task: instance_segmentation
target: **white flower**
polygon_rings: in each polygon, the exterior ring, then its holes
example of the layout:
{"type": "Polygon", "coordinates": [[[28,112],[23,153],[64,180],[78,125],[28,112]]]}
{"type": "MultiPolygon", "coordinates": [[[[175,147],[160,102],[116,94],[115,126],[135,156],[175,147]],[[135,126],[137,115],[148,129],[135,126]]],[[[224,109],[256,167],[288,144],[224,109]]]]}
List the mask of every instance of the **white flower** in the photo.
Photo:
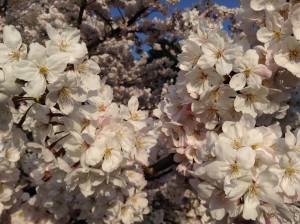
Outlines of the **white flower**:
{"type": "Polygon", "coordinates": [[[265,10],[269,11],[273,11],[286,2],[285,0],[251,0],[250,5],[253,10],[258,11],[265,10]]]}
{"type": "Polygon", "coordinates": [[[198,62],[198,66],[203,69],[210,68],[212,68],[215,64],[216,66],[216,70],[220,75],[224,75],[228,74],[232,71],[233,65],[233,59],[239,57],[241,54],[241,49],[235,45],[228,42],[227,40],[227,36],[220,32],[218,33],[217,33],[209,39],[207,43],[203,44],[202,49],[203,53],[204,53],[200,58],[198,62]]]}
{"type": "Polygon", "coordinates": [[[189,72],[185,74],[186,78],[186,83],[187,91],[190,93],[196,93],[200,95],[210,89],[211,86],[221,84],[223,81],[222,77],[217,73],[211,69],[200,69],[198,66],[189,72]]]}
{"type": "Polygon", "coordinates": [[[269,203],[275,211],[275,206],[282,216],[290,221],[293,218],[290,212],[279,195],[274,190],[278,183],[278,178],[271,173],[267,171],[260,174],[257,179],[253,181],[251,175],[246,175],[234,180],[224,186],[226,197],[232,200],[236,200],[240,198],[244,195],[244,204],[242,217],[248,220],[250,219],[256,220],[261,208],[261,203],[269,203]]]}
{"type": "Polygon", "coordinates": [[[290,131],[288,130],[285,135],[285,142],[288,147],[291,151],[298,152],[299,154],[300,150],[300,129],[298,129],[300,128],[296,129],[294,134],[290,131]]]}
{"type": "Polygon", "coordinates": [[[102,167],[103,171],[107,172],[111,172],[117,169],[122,161],[123,161],[123,157],[122,153],[121,148],[115,136],[106,136],[99,139],[96,139],[92,146],[82,155],[81,160],[81,164],[84,166],[91,165],[95,165],[102,161],[102,167]]]}
{"type": "Polygon", "coordinates": [[[6,65],[10,65],[24,58],[27,52],[26,53],[27,50],[25,46],[22,46],[22,38],[19,32],[14,26],[10,25],[9,26],[5,26],[3,30],[3,40],[4,44],[0,42],[0,67],[2,68],[6,65]]]}
{"type": "Polygon", "coordinates": [[[30,50],[28,56],[28,60],[22,60],[18,62],[13,65],[14,73],[16,77],[22,80],[28,81],[28,84],[24,88],[25,92],[30,96],[35,97],[41,96],[45,92],[47,83],[48,80],[51,84],[52,83],[59,78],[66,67],[67,63],[63,54],[58,54],[48,57],[47,56],[45,47],[37,43],[32,43],[30,46],[30,50]]]}
{"type": "Polygon", "coordinates": [[[267,98],[268,94],[268,90],[266,87],[259,85],[252,85],[240,90],[241,94],[238,94],[234,101],[234,106],[236,111],[246,113],[248,113],[254,117],[262,115],[269,105],[269,101],[267,98]]]}
{"type": "MultiPolygon", "coordinates": [[[[16,78],[15,77],[11,75],[7,75],[7,72],[4,73],[1,69],[0,72],[0,102],[2,102],[6,101],[11,97],[15,95],[17,95],[22,91],[20,86],[15,82],[16,78]]],[[[5,71],[7,67],[6,67],[2,69],[5,71]]]]}
{"type": "Polygon", "coordinates": [[[155,145],[157,141],[155,136],[149,134],[145,134],[141,132],[139,132],[135,138],[134,142],[134,146],[132,149],[132,157],[134,158],[139,162],[144,165],[148,165],[149,163],[148,158],[149,160],[149,157],[150,149],[155,146],[155,145]]]}
{"type": "Polygon", "coordinates": [[[102,171],[98,169],[89,168],[85,167],[86,168],[78,168],[75,170],[68,173],[64,180],[65,181],[67,185],[67,190],[72,191],[78,186],[80,190],[85,197],[87,197],[91,195],[95,192],[95,187],[96,187],[104,181],[105,177],[103,171],[102,171]]]}
{"type": "Polygon", "coordinates": [[[295,152],[289,152],[286,154],[281,156],[279,163],[269,168],[270,171],[278,176],[280,180],[280,185],[282,190],[287,196],[292,197],[297,197],[300,193],[300,154],[295,152]]]}
{"type": "Polygon", "coordinates": [[[128,153],[131,152],[134,146],[134,138],[135,140],[134,128],[131,124],[119,118],[112,118],[108,117],[101,125],[103,127],[99,133],[98,135],[109,133],[115,134],[123,150],[128,153]]]}
{"type": "Polygon", "coordinates": [[[269,43],[267,44],[272,45],[273,43],[277,44],[286,37],[288,33],[289,25],[284,23],[284,19],[278,12],[274,12],[270,14],[267,14],[266,19],[266,27],[264,27],[260,28],[257,32],[257,38],[260,42],[265,43],[269,43]]]}
{"type": "Polygon", "coordinates": [[[148,112],[146,111],[144,111],[138,110],[139,104],[138,99],[136,96],[132,96],[128,102],[128,107],[121,105],[120,112],[120,116],[121,116],[126,120],[130,122],[135,128],[137,130],[138,130],[146,126],[146,124],[145,120],[146,120],[148,116],[148,112]]]}
{"type": "Polygon", "coordinates": [[[94,150],[88,150],[93,146],[94,141],[93,136],[90,135],[85,133],[81,134],[75,131],[73,131],[71,130],[69,134],[70,134],[65,140],[63,144],[64,147],[66,151],[66,155],[74,162],[78,162],[82,154],[91,152],[94,150]]]}
{"type": "Polygon", "coordinates": [[[206,173],[210,178],[218,180],[225,178],[225,182],[232,180],[230,179],[235,179],[249,172],[253,166],[255,162],[255,154],[251,147],[244,147],[237,150],[234,149],[230,146],[221,141],[216,145],[215,151],[216,160],[207,165],[205,168],[206,173]]]}
{"type": "Polygon", "coordinates": [[[74,68],[76,77],[79,83],[78,82],[79,86],[81,84],[87,89],[91,90],[95,90],[99,88],[100,84],[100,78],[98,75],[98,74],[100,71],[100,69],[97,63],[92,60],[87,60],[82,62],[73,64],[75,68],[74,68]]]}
{"type": "Polygon", "coordinates": [[[300,45],[296,38],[292,36],[288,37],[282,42],[281,47],[278,52],[275,53],[274,58],[275,61],[278,65],[288,69],[289,71],[298,77],[300,77],[300,45]]]}
{"type": "Polygon", "coordinates": [[[94,94],[89,94],[88,99],[87,98],[90,107],[92,107],[92,110],[96,110],[95,111],[92,115],[93,118],[98,119],[100,115],[101,116],[106,116],[106,117],[110,116],[114,117],[118,115],[119,109],[117,104],[116,103],[112,103],[113,97],[113,92],[112,88],[106,88],[101,92],[97,91],[92,93],[96,93],[94,94]]]}
{"type": "Polygon", "coordinates": [[[248,50],[242,59],[236,61],[236,63],[234,67],[234,71],[237,72],[231,79],[229,84],[231,88],[232,88],[237,91],[237,90],[241,90],[246,84],[250,85],[261,84],[263,78],[268,78],[272,75],[271,71],[268,70],[265,65],[261,64],[258,64],[259,60],[259,57],[255,50],[248,50]]]}
{"type": "Polygon", "coordinates": [[[53,83],[49,84],[48,85],[49,92],[46,97],[46,104],[48,107],[52,107],[56,105],[56,103],[58,104],[61,111],[66,114],[70,114],[74,109],[78,103],[86,101],[87,97],[87,93],[79,86],[76,83],[76,81],[72,73],[72,71],[70,71],[70,73],[61,77],[62,78],[58,80],[53,83]]]}
{"type": "Polygon", "coordinates": [[[291,17],[291,21],[293,29],[294,36],[299,40],[300,40],[300,4],[296,4],[292,9],[290,19],[291,17]]]}
{"type": "Polygon", "coordinates": [[[185,41],[184,43],[183,41],[182,52],[182,53],[178,55],[178,60],[179,62],[178,67],[182,70],[187,71],[193,68],[197,63],[202,53],[200,45],[192,41],[185,41]]]}
{"type": "Polygon", "coordinates": [[[77,60],[82,58],[88,53],[87,50],[85,43],[78,43],[80,39],[80,30],[76,29],[62,30],[64,31],[60,32],[52,27],[49,23],[46,26],[48,36],[49,36],[50,40],[46,41],[47,55],[51,55],[59,53],[63,53],[67,59],[68,63],[73,63],[77,60]]]}

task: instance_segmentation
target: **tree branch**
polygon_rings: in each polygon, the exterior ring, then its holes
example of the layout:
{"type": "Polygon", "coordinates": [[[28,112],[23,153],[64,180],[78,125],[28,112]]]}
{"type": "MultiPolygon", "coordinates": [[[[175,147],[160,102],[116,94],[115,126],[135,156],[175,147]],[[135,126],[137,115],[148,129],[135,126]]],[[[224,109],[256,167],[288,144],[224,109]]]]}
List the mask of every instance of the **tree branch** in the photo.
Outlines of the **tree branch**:
{"type": "MultiPolygon", "coordinates": [[[[173,161],[174,153],[172,153],[155,163],[148,167],[144,167],[144,172],[146,181],[147,180],[155,179],[158,177],[163,176],[158,173],[161,171],[163,171],[169,168],[173,165],[176,164],[174,160],[173,161]]],[[[167,174],[170,171],[166,171],[167,174]]],[[[165,174],[165,173],[166,172],[162,173],[165,174]]]]}
{"type": "Polygon", "coordinates": [[[87,6],[87,0],[81,0],[81,3],[79,13],[77,20],[77,27],[79,28],[82,23],[84,11],[87,6]]]}
{"type": "MultiPolygon", "coordinates": [[[[110,38],[115,37],[119,35],[121,31],[121,29],[120,27],[116,27],[118,28],[114,29],[107,35],[102,39],[98,39],[93,42],[87,46],[87,47],[89,51],[96,47],[100,44],[104,42],[107,38],[110,38]]],[[[130,19],[129,19],[127,23],[127,27],[128,27],[135,23],[151,6],[146,6],[148,7],[144,7],[137,11],[135,15],[130,19]]]]}
{"type": "Polygon", "coordinates": [[[8,4],[8,0],[4,0],[3,3],[0,8],[2,12],[3,10],[4,12],[7,10],[8,4]]]}

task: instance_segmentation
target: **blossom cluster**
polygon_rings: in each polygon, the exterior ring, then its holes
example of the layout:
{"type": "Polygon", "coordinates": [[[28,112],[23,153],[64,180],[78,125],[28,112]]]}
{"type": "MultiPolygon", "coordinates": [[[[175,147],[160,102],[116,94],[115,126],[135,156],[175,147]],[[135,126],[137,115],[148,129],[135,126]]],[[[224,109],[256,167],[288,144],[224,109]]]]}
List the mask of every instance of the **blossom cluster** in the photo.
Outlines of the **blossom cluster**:
{"type": "Polygon", "coordinates": [[[207,212],[213,220],[231,223],[241,219],[254,221],[258,223],[286,223],[299,222],[299,216],[292,213],[300,199],[299,126],[298,94],[299,86],[300,47],[299,26],[300,4],[295,1],[274,1],[252,0],[242,2],[238,17],[242,19],[241,32],[232,39],[220,24],[212,19],[203,19],[195,24],[197,32],[188,36],[181,43],[182,52],[178,57],[180,70],[176,85],[170,86],[164,99],[155,111],[155,115],[163,122],[161,128],[163,135],[159,137],[165,140],[166,147],[171,153],[175,153],[174,160],[178,164],[177,171],[189,178],[191,185],[206,206],[207,212]]]}
{"type": "Polygon", "coordinates": [[[0,218],[7,223],[73,223],[82,221],[86,223],[164,223],[167,219],[185,223],[243,223],[246,219],[259,223],[300,223],[299,207],[300,195],[300,83],[300,2],[295,0],[242,0],[240,9],[230,9],[213,4],[202,10],[201,4],[182,13],[175,13],[165,20],[156,18],[151,21],[142,18],[139,23],[132,19],[150,15],[149,9],[167,14],[168,9],[165,4],[177,4],[179,0],[170,0],[164,3],[155,0],[143,1],[107,0],[79,2],[55,0],[53,6],[46,5],[47,1],[34,2],[46,12],[39,15],[39,22],[49,37],[43,46],[37,37],[44,34],[24,27],[5,26],[3,30],[3,41],[0,45],[0,197],[0,218]],[[174,155],[177,173],[169,166],[166,174],[155,169],[157,160],[174,155]],[[145,43],[151,43],[152,58],[144,54],[139,61],[129,55],[134,45],[139,49],[145,43]],[[176,41],[181,38],[181,53],[177,56],[179,72],[175,85],[167,87],[176,73],[174,65],[178,51],[176,41]],[[140,104],[151,109],[166,91],[164,98],[152,114],[159,119],[154,119],[151,112],[142,109],[140,104]],[[233,24],[231,36],[223,29],[222,22],[229,18],[233,24]],[[35,38],[29,45],[25,44],[19,31],[24,32],[35,38]],[[76,17],[78,8],[84,13],[76,20],[81,30],[69,27],[76,17]],[[134,34],[142,31],[149,36],[142,41],[134,34]],[[112,17],[111,7],[119,10],[120,16],[112,17]],[[155,58],[155,53],[169,52],[168,56],[155,58]]]}
{"type": "Polygon", "coordinates": [[[50,39],[45,42],[45,46],[35,42],[27,46],[23,43],[19,31],[12,25],[4,27],[3,36],[4,43],[0,44],[1,127],[0,157],[1,177],[0,214],[8,223],[66,223],[76,220],[84,220],[90,223],[131,223],[143,220],[143,214],[149,213],[147,195],[143,189],[147,183],[143,174],[143,167],[151,164],[150,154],[157,141],[156,122],[148,116],[148,111],[139,110],[138,97],[132,96],[126,105],[119,105],[113,102],[113,89],[97,76],[101,69],[96,62],[88,58],[86,45],[80,39],[80,30],[72,28],[59,30],[47,24],[46,29],[50,39]]]}

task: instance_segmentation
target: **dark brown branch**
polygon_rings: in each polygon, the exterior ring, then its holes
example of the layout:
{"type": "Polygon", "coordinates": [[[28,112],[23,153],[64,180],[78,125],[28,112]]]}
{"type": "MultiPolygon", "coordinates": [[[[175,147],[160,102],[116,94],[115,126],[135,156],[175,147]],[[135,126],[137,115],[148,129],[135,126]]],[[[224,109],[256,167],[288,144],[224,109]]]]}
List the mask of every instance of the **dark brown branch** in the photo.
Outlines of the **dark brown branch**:
{"type": "Polygon", "coordinates": [[[26,117],[29,111],[33,106],[34,105],[36,104],[34,102],[26,111],[25,113],[20,120],[17,125],[17,127],[22,129],[22,126],[26,119],[26,117]]]}
{"type": "Polygon", "coordinates": [[[112,31],[113,30],[112,23],[111,25],[111,20],[106,18],[105,16],[100,13],[96,11],[95,12],[99,17],[100,15],[100,17],[107,25],[111,27],[112,31]]]}
{"type": "Polygon", "coordinates": [[[79,28],[82,23],[84,11],[87,6],[87,0],[81,0],[81,2],[79,14],[77,20],[77,27],[79,28]]]}
{"type": "Polygon", "coordinates": [[[7,10],[8,6],[8,0],[4,0],[0,8],[2,12],[3,10],[5,12],[7,10]]]}
{"type": "MultiPolygon", "coordinates": [[[[172,153],[155,163],[148,167],[144,167],[144,172],[146,181],[147,180],[156,179],[156,176],[160,176],[158,173],[161,171],[163,171],[169,168],[173,165],[176,164],[174,160],[173,161],[174,153],[172,153]]],[[[169,172],[168,170],[167,173],[169,172]]]]}
{"type": "MultiPolygon", "coordinates": [[[[95,47],[96,47],[100,44],[104,42],[107,38],[117,37],[120,33],[121,32],[121,28],[120,27],[116,27],[118,28],[114,29],[107,35],[102,39],[98,39],[93,42],[87,46],[87,47],[89,51],[95,47]]],[[[151,6],[146,6],[148,7],[144,7],[137,11],[135,15],[130,19],[129,19],[127,23],[127,27],[131,26],[133,24],[148,10],[151,6]]]]}

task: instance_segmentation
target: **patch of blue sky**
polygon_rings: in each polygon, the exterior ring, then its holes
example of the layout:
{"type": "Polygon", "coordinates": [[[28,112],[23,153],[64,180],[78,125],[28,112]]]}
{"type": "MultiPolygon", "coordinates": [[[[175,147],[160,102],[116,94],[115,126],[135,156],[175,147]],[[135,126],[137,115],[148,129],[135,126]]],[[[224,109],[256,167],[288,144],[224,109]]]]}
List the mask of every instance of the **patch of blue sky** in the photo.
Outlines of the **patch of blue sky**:
{"type": "MultiPolygon", "coordinates": [[[[179,3],[173,6],[170,6],[170,9],[169,14],[174,12],[175,9],[183,10],[188,8],[192,8],[194,4],[195,4],[202,0],[181,0],[179,3]]],[[[223,5],[227,7],[232,8],[239,7],[239,0],[212,0],[212,2],[214,2],[220,5],[223,5]]],[[[167,17],[165,16],[160,13],[155,12],[148,16],[149,19],[153,19],[156,17],[160,19],[163,19],[167,17]]],[[[116,7],[111,9],[112,13],[112,16],[121,16],[119,11],[116,7]]],[[[137,59],[141,57],[140,55],[136,53],[136,50],[133,46],[132,50],[133,56],[137,59]]],[[[144,45],[140,48],[145,52],[149,51],[150,47],[148,45],[144,45]]],[[[228,25],[231,23],[227,20],[223,23],[224,29],[228,31],[228,25]]],[[[138,36],[142,39],[148,38],[147,37],[147,36],[143,34],[137,33],[137,37],[138,36]]]]}

